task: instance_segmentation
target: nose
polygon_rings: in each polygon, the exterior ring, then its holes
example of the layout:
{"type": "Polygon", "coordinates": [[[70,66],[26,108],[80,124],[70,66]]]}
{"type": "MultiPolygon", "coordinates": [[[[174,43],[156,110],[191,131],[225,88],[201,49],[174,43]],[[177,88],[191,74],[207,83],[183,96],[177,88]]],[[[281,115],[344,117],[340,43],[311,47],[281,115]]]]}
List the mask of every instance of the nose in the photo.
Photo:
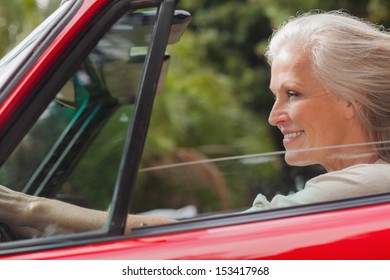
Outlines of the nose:
{"type": "Polygon", "coordinates": [[[276,100],[273,106],[269,115],[268,120],[269,124],[273,126],[276,126],[288,120],[288,115],[283,105],[277,100],[276,100]]]}

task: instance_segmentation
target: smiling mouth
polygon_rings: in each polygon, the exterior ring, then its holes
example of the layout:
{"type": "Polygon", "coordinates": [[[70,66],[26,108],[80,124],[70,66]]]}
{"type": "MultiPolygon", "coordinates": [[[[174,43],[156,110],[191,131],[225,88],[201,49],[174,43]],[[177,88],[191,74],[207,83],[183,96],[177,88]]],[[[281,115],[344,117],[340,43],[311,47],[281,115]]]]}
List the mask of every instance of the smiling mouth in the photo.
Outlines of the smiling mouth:
{"type": "Polygon", "coordinates": [[[299,131],[301,132],[295,132],[289,133],[284,135],[284,140],[290,140],[297,137],[301,136],[303,133],[303,131],[299,131]]]}

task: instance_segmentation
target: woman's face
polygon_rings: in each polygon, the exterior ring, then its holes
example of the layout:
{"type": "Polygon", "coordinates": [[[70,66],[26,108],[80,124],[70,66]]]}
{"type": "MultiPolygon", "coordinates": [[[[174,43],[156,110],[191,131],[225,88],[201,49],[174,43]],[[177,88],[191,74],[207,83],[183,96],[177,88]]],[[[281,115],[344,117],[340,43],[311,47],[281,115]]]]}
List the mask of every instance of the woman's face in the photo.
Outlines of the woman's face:
{"type": "Polygon", "coordinates": [[[315,149],[307,152],[307,149],[348,144],[361,141],[361,131],[356,129],[355,111],[349,102],[329,94],[316,78],[312,70],[308,55],[298,49],[284,49],[274,58],[271,68],[271,79],[270,88],[275,97],[275,102],[269,116],[269,124],[278,127],[284,136],[283,143],[286,150],[285,158],[288,164],[300,166],[314,164],[322,164],[328,171],[342,168],[340,161],[339,152],[334,149],[315,149]]]}

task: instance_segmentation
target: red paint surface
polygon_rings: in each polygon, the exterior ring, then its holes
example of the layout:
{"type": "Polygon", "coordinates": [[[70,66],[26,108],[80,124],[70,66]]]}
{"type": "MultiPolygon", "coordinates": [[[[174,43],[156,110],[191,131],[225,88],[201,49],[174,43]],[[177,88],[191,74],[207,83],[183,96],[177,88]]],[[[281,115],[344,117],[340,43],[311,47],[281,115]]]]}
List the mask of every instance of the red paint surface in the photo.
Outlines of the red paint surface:
{"type": "Polygon", "coordinates": [[[390,249],[387,245],[390,237],[390,204],[374,206],[287,218],[223,227],[157,236],[131,239],[131,237],[113,242],[95,243],[91,239],[91,244],[10,256],[5,258],[12,259],[390,259],[390,249]]]}

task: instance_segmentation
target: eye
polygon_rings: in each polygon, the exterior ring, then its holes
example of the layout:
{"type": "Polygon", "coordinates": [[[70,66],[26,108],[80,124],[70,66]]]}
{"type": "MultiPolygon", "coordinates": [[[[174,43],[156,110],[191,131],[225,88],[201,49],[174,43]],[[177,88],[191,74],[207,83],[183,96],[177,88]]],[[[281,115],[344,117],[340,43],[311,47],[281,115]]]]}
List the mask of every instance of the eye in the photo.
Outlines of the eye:
{"type": "Polygon", "coordinates": [[[300,95],[301,94],[292,90],[288,90],[287,93],[287,95],[288,99],[296,97],[299,97],[300,95]]]}

